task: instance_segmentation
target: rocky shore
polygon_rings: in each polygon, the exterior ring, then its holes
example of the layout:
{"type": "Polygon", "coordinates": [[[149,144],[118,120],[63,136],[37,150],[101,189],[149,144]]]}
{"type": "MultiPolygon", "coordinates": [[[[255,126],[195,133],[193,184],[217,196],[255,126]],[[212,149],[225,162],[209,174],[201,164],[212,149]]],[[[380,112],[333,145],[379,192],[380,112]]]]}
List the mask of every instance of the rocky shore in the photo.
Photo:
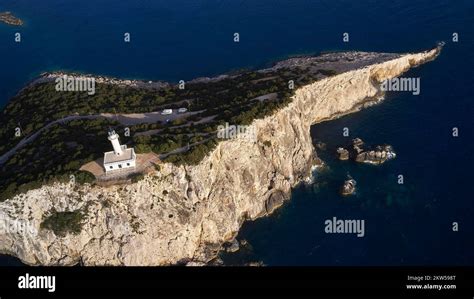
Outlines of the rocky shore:
{"type": "Polygon", "coordinates": [[[132,79],[120,79],[111,77],[96,75],[89,74],[69,73],[57,71],[58,72],[47,72],[43,73],[37,78],[30,82],[27,87],[37,84],[41,83],[54,81],[58,78],[60,78],[64,76],[73,77],[77,79],[94,79],[95,83],[102,84],[110,84],[125,87],[141,88],[152,89],[158,89],[169,86],[169,82],[159,81],[131,80],[132,79]]]}
{"type": "MultiPolygon", "coordinates": [[[[290,197],[291,189],[308,177],[315,157],[310,131],[311,125],[361,109],[368,99],[373,99],[380,90],[375,83],[398,76],[409,69],[434,58],[439,54],[440,47],[426,52],[399,55],[379,54],[378,60],[371,54],[374,63],[352,69],[299,88],[295,93],[290,104],[265,118],[252,121],[257,133],[257,141],[237,138],[220,142],[214,150],[196,166],[177,166],[167,163],[162,164],[160,170],[148,175],[144,179],[130,185],[105,187],[67,183],[57,183],[39,188],[0,203],[0,218],[9,224],[20,221],[35,229],[38,234],[26,234],[13,231],[0,232],[0,251],[16,256],[29,265],[73,265],[79,263],[86,265],[163,265],[178,264],[203,265],[214,259],[224,243],[233,240],[243,222],[267,215],[283,204],[290,197]],[[84,216],[80,233],[57,237],[52,231],[41,229],[42,220],[53,211],[80,211],[84,216]]],[[[236,244],[231,244],[228,250],[236,250],[236,244]]],[[[372,160],[371,152],[364,160],[372,160]]]]}

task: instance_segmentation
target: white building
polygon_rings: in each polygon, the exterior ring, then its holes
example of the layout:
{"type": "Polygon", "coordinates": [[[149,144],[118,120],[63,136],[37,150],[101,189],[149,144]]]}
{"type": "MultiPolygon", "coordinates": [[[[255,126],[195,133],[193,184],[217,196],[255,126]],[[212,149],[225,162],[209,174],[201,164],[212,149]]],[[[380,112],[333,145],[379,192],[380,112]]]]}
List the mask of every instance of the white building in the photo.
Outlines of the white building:
{"type": "Polygon", "coordinates": [[[104,152],[104,166],[106,174],[115,171],[135,168],[136,164],[136,155],[133,148],[129,148],[125,145],[120,145],[118,133],[117,135],[114,130],[108,131],[108,140],[111,141],[114,151],[104,152]]]}

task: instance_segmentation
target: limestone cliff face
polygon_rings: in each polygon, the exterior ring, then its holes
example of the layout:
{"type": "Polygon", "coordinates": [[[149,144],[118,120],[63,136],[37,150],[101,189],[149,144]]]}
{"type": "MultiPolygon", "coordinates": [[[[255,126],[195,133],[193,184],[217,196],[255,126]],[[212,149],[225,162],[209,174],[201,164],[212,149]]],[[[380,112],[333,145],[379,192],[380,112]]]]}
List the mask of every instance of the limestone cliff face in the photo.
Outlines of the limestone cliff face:
{"type": "Polygon", "coordinates": [[[289,197],[291,189],[309,175],[314,156],[314,150],[310,134],[310,126],[315,123],[355,111],[377,96],[380,92],[374,82],[398,76],[412,67],[434,58],[440,49],[425,52],[402,55],[398,58],[340,74],[303,87],[297,90],[291,103],[271,116],[253,122],[257,132],[257,142],[241,138],[220,142],[216,149],[197,166],[177,167],[170,164],[163,164],[160,171],[136,183],[123,186],[102,187],[78,186],[71,184],[57,184],[30,191],[0,204],[0,219],[6,219],[6,224],[21,220],[29,224],[38,234],[0,231],[0,251],[17,256],[28,264],[55,265],[70,265],[81,262],[87,265],[166,265],[192,261],[205,262],[214,257],[221,244],[235,235],[245,219],[253,219],[269,213],[289,197]],[[87,212],[81,234],[57,237],[50,231],[39,228],[45,214],[53,208],[59,211],[82,209],[87,212]]]}

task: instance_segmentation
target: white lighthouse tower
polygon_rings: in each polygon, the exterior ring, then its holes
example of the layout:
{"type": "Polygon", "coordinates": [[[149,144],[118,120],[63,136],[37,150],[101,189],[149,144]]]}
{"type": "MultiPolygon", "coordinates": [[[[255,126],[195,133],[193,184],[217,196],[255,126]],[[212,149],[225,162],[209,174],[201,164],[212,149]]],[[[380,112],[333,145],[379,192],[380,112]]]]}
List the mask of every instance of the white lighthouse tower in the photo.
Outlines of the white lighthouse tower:
{"type": "Polygon", "coordinates": [[[113,130],[109,130],[108,135],[108,139],[111,143],[114,151],[105,152],[104,155],[104,164],[103,164],[106,174],[113,171],[123,170],[135,168],[136,164],[136,155],[133,148],[129,148],[125,145],[120,145],[119,139],[119,135],[113,130]]]}
{"type": "Polygon", "coordinates": [[[108,140],[111,141],[114,151],[114,153],[118,156],[122,155],[123,153],[122,147],[121,146],[119,142],[119,137],[117,133],[113,130],[110,130],[108,133],[108,140]]]}

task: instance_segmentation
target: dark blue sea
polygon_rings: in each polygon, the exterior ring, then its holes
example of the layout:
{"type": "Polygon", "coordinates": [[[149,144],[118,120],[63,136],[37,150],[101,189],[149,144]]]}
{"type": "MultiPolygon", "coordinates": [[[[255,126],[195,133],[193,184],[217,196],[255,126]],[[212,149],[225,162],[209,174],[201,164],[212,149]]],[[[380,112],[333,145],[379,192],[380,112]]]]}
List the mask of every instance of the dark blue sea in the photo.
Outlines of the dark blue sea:
{"type": "MultiPolygon", "coordinates": [[[[243,264],[260,261],[267,265],[474,265],[474,224],[473,125],[474,11],[474,1],[429,0],[357,1],[327,0],[323,1],[279,0],[239,1],[157,1],[1,0],[0,11],[9,10],[27,23],[20,28],[0,24],[0,106],[4,105],[23,85],[43,71],[66,70],[148,80],[186,80],[201,76],[210,76],[243,68],[257,68],[290,55],[318,53],[322,51],[353,50],[390,52],[410,52],[431,48],[439,41],[446,41],[446,46],[437,60],[409,72],[406,76],[421,77],[421,93],[417,96],[407,93],[389,93],[385,102],[361,112],[314,126],[311,131],[313,140],[327,143],[327,150],[317,152],[327,165],[326,171],[316,171],[314,183],[296,188],[290,201],[273,215],[244,225],[237,239],[247,240],[249,245],[234,254],[227,254],[222,257],[226,264],[243,264]],[[391,144],[397,153],[397,158],[380,166],[357,165],[351,162],[341,162],[335,159],[334,151],[338,146],[347,144],[353,137],[360,137],[368,144],[391,144]],[[359,239],[354,235],[324,233],[324,220],[333,218],[365,220],[365,236],[359,239]],[[342,198],[337,191],[348,173],[358,182],[357,194],[351,197],[342,198]],[[123,43],[124,32],[131,32],[131,44],[123,43]],[[14,32],[22,33],[22,43],[14,43],[14,32]],[[343,32],[350,33],[350,43],[342,43],[343,32]],[[343,127],[350,128],[350,137],[342,137],[343,127]],[[459,128],[459,138],[452,137],[452,127],[459,128]],[[234,32],[240,33],[240,43],[233,43],[234,32]],[[459,42],[452,42],[453,31],[459,33],[459,42]],[[404,175],[404,185],[397,184],[398,174],[404,175]],[[458,223],[459,231],[452,231],[453,221],[458,223]]],[[[0,265],[18,264],[17,260],[0,256],[0,265]]]]}

